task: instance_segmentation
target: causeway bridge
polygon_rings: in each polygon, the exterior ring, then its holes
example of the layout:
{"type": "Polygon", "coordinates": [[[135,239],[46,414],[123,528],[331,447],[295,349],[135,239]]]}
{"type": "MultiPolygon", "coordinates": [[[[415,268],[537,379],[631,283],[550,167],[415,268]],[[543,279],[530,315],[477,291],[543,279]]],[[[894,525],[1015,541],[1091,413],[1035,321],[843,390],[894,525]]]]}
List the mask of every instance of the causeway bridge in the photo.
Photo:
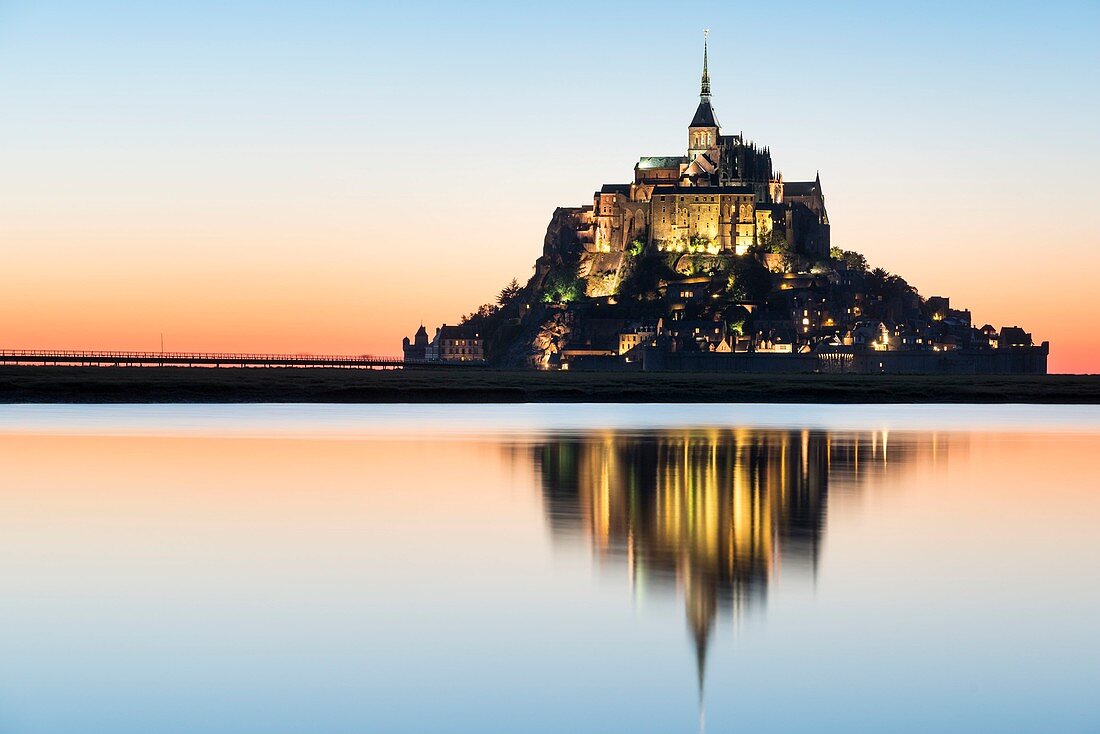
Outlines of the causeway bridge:
{"type": "Polygon", "coordinates": [[[103,351],[44,350],[0,350],[0,365],[81,366],[114,367],[265,367],[332,368],[390,370],[408,367],[449,369],[477,367],[482,365],[472,363],[412,360],[389,356],[361,355],[268,354],[246,353],[103,351]]]}

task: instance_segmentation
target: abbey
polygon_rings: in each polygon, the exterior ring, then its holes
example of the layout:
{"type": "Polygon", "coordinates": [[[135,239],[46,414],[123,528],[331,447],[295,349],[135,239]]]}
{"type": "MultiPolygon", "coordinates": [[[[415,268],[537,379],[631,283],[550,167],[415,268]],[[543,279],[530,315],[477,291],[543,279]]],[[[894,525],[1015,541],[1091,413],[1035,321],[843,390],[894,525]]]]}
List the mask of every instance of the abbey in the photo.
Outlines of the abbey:
{"type": "Polygon", "coordinates": [[[699,105],[687,128],[687,155],[642,157],[635,165],[633,183],[603,185],[594,195],[593,205],[574,210],[580,239],[587,251],[594,253],[619,253],[638,243],[661,252],[718,253],[744,254],[755,245],[764,245],[779,238],[792,250],[812,257],[829,254],[829,223],[819,176],[813,181],[788,182],[774,169],[770,150],[746,140],[743,134],[723,135],[712,103],[707,45],[705,40],[699,105]]]}
{"type": "Polygon", "coordinates": [[[946,294],[926,298],[902,277],[869,264],[863,254],[833,246],[820,175],[809,181],[789,181],[774,167],[770,149],[748,141],[743,134],[723,134],[712,102],[706,38],[699,102],[688,125],[685,154],[638,159],[631,182],[602,185],[591,205],[555,208],[533,274],[524,286],[514,280],[490,302],[461,318],[460,331],[445,325],[431,344],[424,329],[403,346],[409,363],[436,360],[485,362],[499,367],[574,370],[806,373],[1044,373],[1050,346],[1017,326],[976,325],[969,309],[953,307],[946,294]]]}

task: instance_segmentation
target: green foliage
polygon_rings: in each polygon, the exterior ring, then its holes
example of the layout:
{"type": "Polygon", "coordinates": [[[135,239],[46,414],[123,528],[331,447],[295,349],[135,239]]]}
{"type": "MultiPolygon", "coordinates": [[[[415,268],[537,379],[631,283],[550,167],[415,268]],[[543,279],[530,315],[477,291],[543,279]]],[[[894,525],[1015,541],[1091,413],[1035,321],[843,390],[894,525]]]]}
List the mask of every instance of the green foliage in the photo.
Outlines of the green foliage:
{"type": "Polygon", "coordinates": [[[726,270],[728,266],[728,258],[720,256],[710,255],[698,252],[694,254],[685,255],[678,259],[676,266],[678,271],[688,276],[703,275],[714,276],[726,270]]]}
{"type": "Polygon", "coordinates": [[[773,227],[769,232],[758,234],[755,246],[750,248],[750,252],[764,254],[790,254],[790,248],[784,232],[777,227],[773,227]]]}
{"type": "Polygon", "coordinates": [[[645,248],[645,241],[639,238],[635,238],[629,245],[627,251],[630,256],[635,257],[641,255],[645,248]]]}
{"type": "Polygon", "coordinates": [[[617,294],[621,285],[620,280],[620,275],[618,269],[609,269],[600,271],[589,276],[587,286],[582,279],[581,284],[581,294],[584,294],[586,291],[594,296],[609,296],[617,294]]]}
{"type": "Polygon", "coordinates": [[[656,300],[659,296],[658,292],[662,283],[679,277],[672,268],[678,256],[672,254],[641,256],[633,263],[633,267],[627,272],[620,286],[620,296],[626,298],[636,298],[642,300],[656,300]]]}
{"type": "Polygon", "coordinates": [[[735,300],[759,301],[766,298],[772,287],[771,275],[763,265],[752,256],[735,258],[731,263],[728,276],[726,289],[729,296],[735,300]]]}
{"type": "Polygon", "coordinates": [[[689,253],[705,253],[712,247],[712,243],[710,239],[706,237],[698,235],[695,235],[690,238],[687,249],[689,253]]]}
{"type": "Polygon", "coordinates": [[[585,290],[585,281],[574,274],[564,272],[552,273],[547,279],[542,298],[543,303],[570,303],[584,296],[585,290]]]}
{"type": "Polygon", "coordinates": [[[745,318],[737,321],[728,323],[727,326],[728,331],[739,336],[743,336],[745,327],[745,318]]]}
{"type": "Polygon", "coordinates": [[[844,250],[835,246],[830,249],[830,257],[834,260],[845,264],[848,269],[861,272],[866,272],[868,264],[866,258],[861,254],[857,252],[844,250]]]}

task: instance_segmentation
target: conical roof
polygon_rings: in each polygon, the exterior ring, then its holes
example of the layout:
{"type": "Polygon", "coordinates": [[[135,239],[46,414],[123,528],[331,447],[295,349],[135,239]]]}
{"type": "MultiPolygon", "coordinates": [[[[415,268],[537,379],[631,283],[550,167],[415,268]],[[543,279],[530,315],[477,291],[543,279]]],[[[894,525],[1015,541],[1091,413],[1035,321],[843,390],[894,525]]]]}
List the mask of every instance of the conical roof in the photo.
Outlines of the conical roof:
{"type": "Polygon", "coordinates": [[[719,127],[711,102],[711,89],[708,65],[708,57],[706,36],[709,35],[709,31],[704,31],[704,57],[700,91],[700,102],[689,127],[719,127]]]}
{"type": "Polygon", "coordinates": [[[708,96],[701,100],[689,127],[720,127],[716,118],[715,113],[708,96]]]}

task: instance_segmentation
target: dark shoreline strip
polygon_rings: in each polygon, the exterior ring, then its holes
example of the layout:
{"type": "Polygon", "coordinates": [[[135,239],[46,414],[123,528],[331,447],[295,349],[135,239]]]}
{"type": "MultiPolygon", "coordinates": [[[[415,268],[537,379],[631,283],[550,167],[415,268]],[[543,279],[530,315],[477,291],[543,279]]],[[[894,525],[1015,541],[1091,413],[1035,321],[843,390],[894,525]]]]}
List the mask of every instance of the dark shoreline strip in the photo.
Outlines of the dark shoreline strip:
{"type": "Polygon", "coordinates": [[[517,403],[521,402],[572,403],[716,403],[720,402],[837,403],[1100,404],[1100,376],[1059,375],[1039,376],[763,375],[683,373],[580,373],[502,372],[483,370],[368,371],[364,370],[280,368],[136,368],[14,367],[0,367],[0,403],[517,403]]]}

